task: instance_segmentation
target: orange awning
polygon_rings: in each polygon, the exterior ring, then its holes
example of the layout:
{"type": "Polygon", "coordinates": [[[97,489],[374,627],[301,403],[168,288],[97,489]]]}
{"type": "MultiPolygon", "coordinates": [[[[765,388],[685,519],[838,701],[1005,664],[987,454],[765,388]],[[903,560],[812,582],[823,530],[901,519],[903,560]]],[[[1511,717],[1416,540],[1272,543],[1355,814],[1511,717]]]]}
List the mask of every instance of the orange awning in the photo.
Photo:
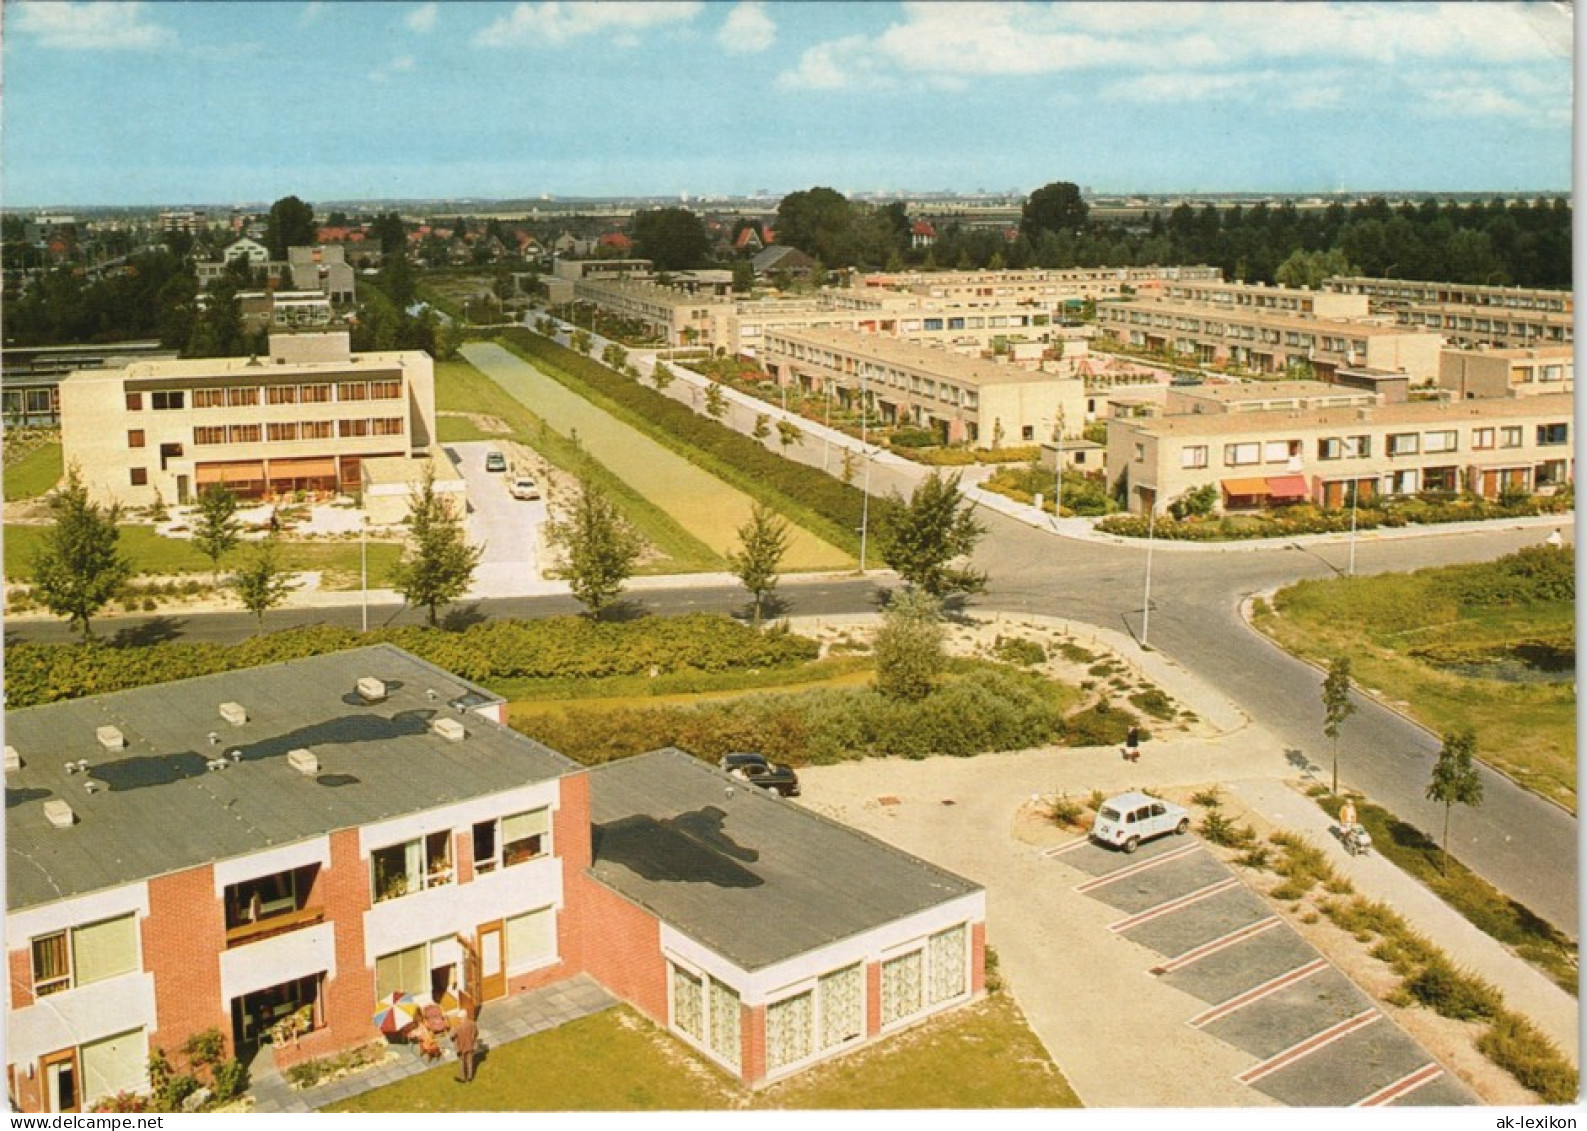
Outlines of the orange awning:
{"type": "Polygon", "coordinates": [[[269,461],[269,470],[271,479],[292,478],[334,478],[336,474],[336,465],[334,457],[275,458],[269,461]]]}
{"type": "Polygon", "coordinates": [[[224,483],[238,483],[260,481],[265,478],[264,465],[261,461],[238,461],[234,462],[202,463],[195,466],[196,484],[200,486],[224,483]]]}
{"type": "Polygon", "coordinates": [[[1268,490],[1266,478],[1227,479],[1222,481],[1222,486],[1225,493],[1232,496],[1257,496],[1266,495],[1268,490]]]}
{"type": "Polygon", "coordinates": [[[1286,475],[1288,476],[1268,477],[1267,482],[1267,494],[1273,498],[1288,499],[1307,498],[1310,493],[1305,475],[1286,475]]]}

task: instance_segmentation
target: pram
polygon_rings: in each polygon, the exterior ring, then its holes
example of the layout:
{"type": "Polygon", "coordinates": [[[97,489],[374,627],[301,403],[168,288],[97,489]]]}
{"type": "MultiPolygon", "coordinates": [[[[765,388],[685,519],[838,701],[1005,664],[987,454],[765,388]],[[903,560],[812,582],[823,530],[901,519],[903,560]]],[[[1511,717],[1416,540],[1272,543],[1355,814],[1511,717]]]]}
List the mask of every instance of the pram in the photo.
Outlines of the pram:
{"type": "Polygon", "coordinates": [[[1372,844],[1372,838],[1365,828],[1358,823],[1348,826],[1339,826],[1338,834],[1347,852],[1353,856],[1370,854],[1372,844]]]}

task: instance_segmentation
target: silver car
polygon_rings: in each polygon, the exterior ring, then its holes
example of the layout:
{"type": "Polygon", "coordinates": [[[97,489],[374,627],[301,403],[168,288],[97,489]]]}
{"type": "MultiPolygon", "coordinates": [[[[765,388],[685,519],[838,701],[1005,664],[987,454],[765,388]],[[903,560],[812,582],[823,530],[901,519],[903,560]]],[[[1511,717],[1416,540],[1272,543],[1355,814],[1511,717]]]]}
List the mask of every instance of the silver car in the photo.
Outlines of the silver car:
{"type": "Polygon", "coordinates": [[[1185,808],[1141,792],[1128,792],[1106,799],[1100,807],[1090,835],[1105,844],[1120,848],[1126,853],[1133,853],[1144,840],[1169,833],[1184,834],[1190,829],[1189,813],[1185,808]]]}

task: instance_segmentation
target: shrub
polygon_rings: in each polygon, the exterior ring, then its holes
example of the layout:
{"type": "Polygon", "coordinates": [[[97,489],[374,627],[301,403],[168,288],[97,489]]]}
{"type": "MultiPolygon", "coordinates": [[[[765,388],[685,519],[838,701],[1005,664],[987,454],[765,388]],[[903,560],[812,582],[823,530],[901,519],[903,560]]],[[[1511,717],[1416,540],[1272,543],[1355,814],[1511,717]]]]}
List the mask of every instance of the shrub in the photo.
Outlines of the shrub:
{"type": "Polygon", "coordinates": [[[915,428],[898,428],[887,439],[889,446],[896,448],[924,448],[937,446],[939,442],[936,434],[931,429],[915,428]]]}
{"type": "Polygon", "coordinates": [[[1193,794],[1190,799],[1193,804],[1209,809],[1219,809],[1222,804],[1221,790],[1216,785],[1204,790],[1193,794]]]}
{"type": "Polygon", "coordinates": [[[1130,727],[1138,722],[1136,717],[1128,711],[1115,707],[1104,699],[1090,707],[1069,716],[1062,722],[1066,744],[1074,746],[1105,746],[1122,744],[1130,727]]]}
{"type": "Polygon", "coordinates": [[[1032,666],[1045,662],[1047,658],[1046,650],[1040,642],[1020,637],[1005,638],[999,635],[994,642],[994,653],[999,659],[1009,663],[1032,666]]]}
{"type": "Polygon", "coordinates": [[[1096,654],[1070,641],[1065,640],[1058,645],[1059,652],[1065,659],[1073,663],[1083,663],[1088,664],[1096,660],[1096,654]]]}
{"type": "Polygon", "coordinates": [[[1208,842],[1224,847],[1236,848],[1251,844],[1255,839],[1255,832],[1247,825],[1238,824],[1221,812],[1215,810],[1207,812],[1198,827],[1199,834],[1208,842]]]}
{"type": "Polygon", "coordinates": [[[1507,1010],[1500,1010],[1485,1033],[1478,1039],[1477,1048],[1494,1063],[1509,1072],[1518,1082],[1536,1094],[1547,1104],[1565,1105],[1577,1102],[1578,1075],[1558,1048],[1527,1019],[1507,1010]]]}
{"type": "Polygon", "coordinates": [[[1078,827],[1081,823],[1081,819],[1085,811],[1084,807],[1071,799],[1066,794],[1054,799],[1049,805],[1049,814],[1053,822],[1063,827],[1078,827]]]}
{"type": "Polygon", "coordinates": [[[1171,720],[1175,714],[1175,708],[1171,699],[1159,689],[1153,687],[1142,690],[1130,696],[1130,702],[1148,715],[1161,720],[1171,720]]]}
{"type": "Polygon", "coordinates": [[[218,1104],[224,1104],[247,1090],[249,1079],[246,1065],[233,1057],[216,1063],[213,1068],[213,1099],[218,1104]]]}
{"type": "Polygon", "coordinates": [[[1458,970],[1440,955],[1430,961],[1418,972],[1407,978],[1404,987],[1412,998],[1443,1016],[1456,1020],[1480,1020],[1493,1018],[1502,1007],[1502,997],[1491,984],[1477,977],[1458,970]]]}

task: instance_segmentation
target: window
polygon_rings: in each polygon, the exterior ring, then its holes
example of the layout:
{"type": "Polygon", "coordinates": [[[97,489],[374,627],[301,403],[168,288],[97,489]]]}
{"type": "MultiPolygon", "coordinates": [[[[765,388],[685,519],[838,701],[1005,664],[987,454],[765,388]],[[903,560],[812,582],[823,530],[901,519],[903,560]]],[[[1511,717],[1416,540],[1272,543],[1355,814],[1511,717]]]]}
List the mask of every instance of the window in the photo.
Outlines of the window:
{"type": "Polygon", "coordinates": [[[504,866],[512,866],[546,855],[549,849],[550,811],[547,807],[506,817],[501,820],[502,853],[504,866]]]}
{"type": "Polygon", "coordinates": [[[225,407],[225,390],[217,388],[213,389],[201,389],[194,390],[193,404],[195,409],[225,407]]]}
{"type": "Polygon", "coordinates": [[[138,969],[139,958],[134,914],[128,915],[43,936],[32,941],[34,994],[43,996],[115,977],[138,969]]]}
{"type": "Polygon", "coordinates": [[[376,958],[375,977],[376,1001],[386,1000],[393,993],[407,993],[416,995],[430,992],[430,983],[427,944],[420,944],[376,958]]]}
{"type": "Polygon", "coordinates": [[[767,1006],[765,1024],[767,1068],[774,1070],[807,1058],[813,1053],[814,995],[809,991],[767,1006]]]}
{"type": "Polygon", "coordinates": [[[260,389],[256,385],[246,387],[233,387],[228,390],[228,403],[232,406],[257,406],[260,402],[260,389]]]}
{"type": "Polygon", "coordinates": [[[1225,466],[1237,466],[1255,464],[1260,461],[1261,445],[1257,442],[1225,444],[1224,460],[1225,466]]]}
{"type": "Polygon", "coordinates": [[[1298,441],[1283,440],[1265,441],[1263,453],[1264,463],[1285,463],[1293,457],[1298,457],[1300,454],[1298,441]]]}
{"type": "Polygon", "coordinates": [[[337,401],[362,401],[368,399],[369,392],[368,383],[361,382],[342,382],[337,385],[337,401]]]}
{"type": "Polygon", "coordinates": [[[292,441],[299,439],[299,424],[295,422],[285,422],[279,423],[273,422],[268,424],[266,434],[268,440],[273,442],[292,441]]]}
{"type": "Polygon", "coordinates": [[[301,423],[301,438],[306,440],[319,439],[332,439],[334,424],[330,421],[306,421],[301,423]]]}
{"type": "Polygon", "coordinates": [[[370,383],[370,399],[399,399],[402,394],[402,382],[398,380],[379,380],[370,383]]]}
{"type": "Polygon", "coordinates": [[[882,963],[881,976],[881,1022],[884,1027],[920,1012],[924,1005],[922,978],[924,962],[923,952],[917,950],[882,963]]]}
{"type": "Polygon", "coordinates": [[[129,448],[143,448],[146,442],[145,431],[141,430],[129,430],[127,434],[129,448]]]}
{"type": "Polygon", "coordinates": [[[452,882],[452,870],[449,830],[443,830],[426,836],[376,850],[371,855],[374,902],[381,902],[452,882]]]}
{"type": "Polygon", "coordinates": [[[262,430],[260,424],[246,424],[244,425],[229,425],[227,431],[227,438],[229,443],[260,443],[262,430]]]}
{"type": "Polygon", "coordinates": [[[474,824],[472,835],[472,853],[476,875],[494,871],[499,863],[498,820],[493,819],[474,824]]]}
{"type": "Polygon", "coordinates": [[[296,874],[291,870],[260,877],[228,886],[225,892],[225,906],[226,926],[228,930],[256,923],[275,916],[288,914],[298,909],[296,874]]]}
{"type": "Polygon", "coordinates": [[[148,477],[147,468],[130,468],[130,482],[132,486],[145,486],[148,482],[148,477]]]}
{"type": "Polygon", "coordinates": [[[1472,446],[1473,450],[1492,450],[1495,446],[1496,430],[1491,427],[1473,429],[1472,446]]]}
{"type": "Polygon", "coordinates": [[[1442,430],[1426,433],[1423,438],[1423,450],[1428,453],[1455,452],[1458,447],[1458,434],[1456,430],[1442,430]]]}
{"type": "Polygon", "coordinates": [[[702,979],[679,967],[672,966],[672,1015],[674,1027],[680,1032],[697,1040],[703,1040],[705,1034],[702,979]]]}
{"type": "Polygon", "coordinates": [[[1419,450],[1420,436],[1415,433],[1405,433],[1401,434],[1392,434],[1387,437],[1387,454],[1392,457],[1397,456],[1418,454],[1419,450]]]}
{"type": "Polygon", "coordinates": [[[1180,454],[1180,467],[1186,469],[1207,467],[1208,459],[1208,449],[1206,445],[1184,446],[1180,454]]]}
{"type": "Polygon", "coordinates": [[[142,394],[138,392],[127,392],[125,395],[125,403],[127,411],[142,411],[142,394]]]}
{"type": "Polygon", "coordinates": [[[1505,426],[1500,429],[1500,448],[1520,448],[1523,443],[1523,430],[1521,426],[1505,426]]]}
{"type": "Polygon", "coordinates": [[[151,394],[151,407],[155,410],[179,410],[185,407],[185,392],[179,391],[156,391],[151,394]]]}
{"type": "Polygon", "coordinates": [[[1534,481],[1537,488],[1561,486],[1568,481],[1568,461],[1560,459],[1540,462],[1536,467],[1534,481]]]}
{"type": "Polygon", "coordinates": [[[860,1038],[863,1033],[864,987],[862,967],[857,964],[821,977],[818,984],[818,993],[821,1012],[821,1047],[827,1048],[860,1038]]]}
{"type": "Polygon", "coordinates": [[[226,442],[226,428],[222,426],[195,426],[194,431],[194,445],[203,445],[222,444],[226,442]]]}
{"type": "Polygon", "coordinates": [[[740,1064],[741,1052],[740,1023],[741,1019],[740,998],[736,992],[714,979],[708,981],[709,1021],[708,1045],[713,1052],[725,1062],[736,1068],[740,1064]]]}
{"type": "Polygon", "coordinates": [[[338,422],[338,434],[339,438],[360,437],[369,435],[371,422],[367,419],[351,420],[344,419],[338,422]]]}
{"type": "Polygon", "coordinates": [[[303,403],[328,403],[331,399],[331,386],[327,384],[313,384],[300,386],[301,398],[303,403]]]}
{"type": "Polygon", "coordinates": [[[281,404],[291,404],[299,402],[298,387],[294,385],[280,385],[269,387],[266,391],[266,397],[267,403],[272,405],[281,404]]]}
{"type": "Polygon", "coordinates": [[[1145,444],[1136,442],[1134,445],[1134,452],[1133,457],[1135,463],[1144,462],[1145,458],[1145,444]]]}
{"type": "Polygon", "coordinates": [[[1338,438],[1324,438],[1318,440],[1317,449],[1317,458],[1323,461],[1340,459],[1343,451],[1343,442],[1338,438]]]}
{"type": "Polygon", "coordinates": [[[1367,458],[1371,456],[1372,450],[1372,439],[1370,435],[1357,435],[1344,438],[1343,453],[1346,458],[1367,458]]]}
{"type": "Polygon", "coordinates": [[[1022,426],[1021,436],[1022,440],[1028,442],[1034,440],[1034,426],[1029,425],[1022,426]]]}
{"type": "Polygon", "coordinates": [[[1423,470],[1421,487],[1423,491],[1452,493],[1458,490],[1458,471],[1457,467],[1447,467],[1427,468],[1423,470]]]}
{"type": "Polygon", "coordinates": [[[83,1098],[90,1103],[104,1096],[112,1096],[119,1092],[131,1092],[141,1090],[146,1083],[147,1043],[144,1030],[139,1028],[91,1042],[85,1042],[80,1048],[83,1079],[83,1098]]]}
{"type": "Polygon", "coordinates": [[[504,922],[507,968],[513,970],[541,964],[556,957],[555,915],[552,907],[545,907],[523,914],[506,918],[504,922]]]}
{"type": "Polygon", "coordinates": [[[400,416],[395,418],[378,418],[372,421],[372,431],[374,435],[402,435],[404,422],[400,416]]]}
{"type": "Polygon", "coordinates": [[[1568,425],[1564,423],[1538,424],[1536,431],[1536,441],[1539,446],[1549,446],[1562,445],[1568,443],[1568,425]]]}
{"type": "Polygon", "coordinates": [[[967,928],[963,924],[931,936],[927,948],[930,969],[927,990],[927,1003],[936,1004],[953,999],[966,992],[967,952],[967,928]]]}
{"type": "Polygon", "coordinates": [[[1560,365],[1546,365],[1541,368],[1539,378],[1540,382],[1549,383],[1559,382],[1563,380],[1563,367],[1560,365]]]}

